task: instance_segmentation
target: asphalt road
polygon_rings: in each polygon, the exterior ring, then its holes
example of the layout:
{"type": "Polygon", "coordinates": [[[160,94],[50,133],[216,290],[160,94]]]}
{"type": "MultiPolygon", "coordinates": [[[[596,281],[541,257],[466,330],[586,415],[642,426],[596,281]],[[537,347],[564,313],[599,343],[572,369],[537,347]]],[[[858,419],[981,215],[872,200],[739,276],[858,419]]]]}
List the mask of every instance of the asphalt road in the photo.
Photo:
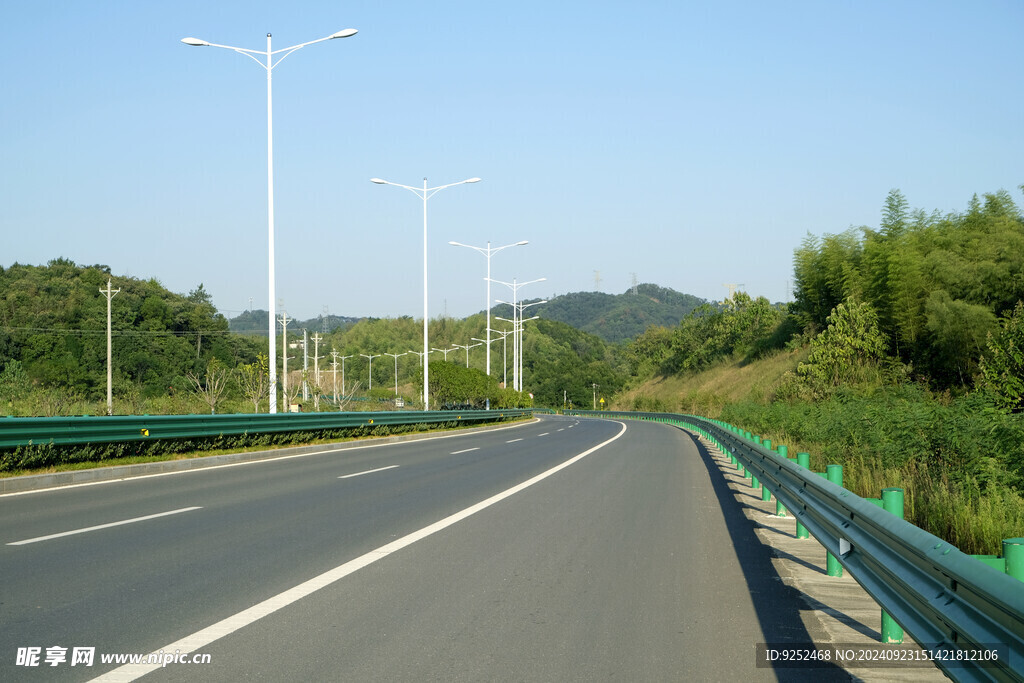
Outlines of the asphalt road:
{"type": "Polygon", "coordinates": [[[12,496],[0,496],[0,680],[89,680],[107,673],[124,680],[233,681],[238,680],[445,681],[625,681],[830,679],[839,672],[755,669],[754,643],[813,640],[800,618],[801,601],[778,579],[761,544],[692,436],[666,425],[547,417],[538,422],[501,429],[12,496]],[[161,652],[209,654],[209,663],[132,668],[100,663],[101,654],[161,652]],[[95,648],[94,665],[71,664],[74,647],[95,648]],[[67,647],[66,660],[50,667],[45,660],[50,647],[67,647]],[[40,648],[38,666],[24,666],[28,647],[40,648]]]}

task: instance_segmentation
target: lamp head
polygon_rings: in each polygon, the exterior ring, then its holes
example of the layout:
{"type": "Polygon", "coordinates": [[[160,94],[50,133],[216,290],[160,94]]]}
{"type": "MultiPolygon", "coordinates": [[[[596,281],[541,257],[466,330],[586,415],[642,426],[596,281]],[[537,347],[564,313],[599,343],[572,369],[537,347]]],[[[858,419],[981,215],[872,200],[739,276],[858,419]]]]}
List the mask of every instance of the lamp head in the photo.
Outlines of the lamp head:
{"type": "Polygon", "coordinates": [[[464,181],[466,183],[476,183],[481,181],[481,178],[477,177],[473,177],[475,178],[471,178],[464,181]]]}
{"type": "Polygon", "coordinates": [[[192,37],[186,37],[181,40],[181,42],[187,45],[194,46],[209,46],[210,44],[206,41],[192,37]]]}
{"type": "Polygon", "coordinates": [[[350,37],[356,34],[358,31],[355,29],[348,28],[335,33],[329,37],[329,39],[344,38],[350,37]]]}
{"type": "Polygon", "coordinates": [[[370,178],[371,182],[377,184],[385,184],[388,182],[379,178],[370,178]]]}

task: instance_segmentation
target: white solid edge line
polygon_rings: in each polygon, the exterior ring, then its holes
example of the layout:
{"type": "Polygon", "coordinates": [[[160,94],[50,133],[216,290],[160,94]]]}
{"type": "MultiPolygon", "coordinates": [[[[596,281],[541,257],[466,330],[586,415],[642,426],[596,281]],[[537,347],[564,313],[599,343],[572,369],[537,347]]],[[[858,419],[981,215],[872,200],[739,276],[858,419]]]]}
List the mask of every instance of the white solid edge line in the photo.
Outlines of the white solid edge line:
{"type": "Polygon", "coordinates": [[[480,447],[472,447],[474,448],[470,448],[452,452],[448,455],[454,455],[461,454],[478,450],[480,450],[480,447]]]}
{"type": "Polygon", "coordinates": [[[359,476],[391,469],[399,467],[398,465],[390,465],[392,466],[387,466],[369,470],[351,474],[339,476],[338,479],[345,479],[359,476]]]}
{"type": "Polygon", "coordinates": [[[157,518],[181,513],[189,511],[202,509],[198,507],[190,507],[119,521],[73,530],[7,543],[7,545],[17,546],[73,535],[99,530],[157,518]]]}
{"type": "MultiPolygon", "coordinates": [[[[521,491],[571,465],[621,437],[627,430],[626,424],[620,422],[621,429],[615,436],[517,485],[410,534],[369,552],[208,627],[161,648],[161,652],[172,652],[193,653],[215,641],[257,621],[395,552],[461,521],[521,491]]],[[[97,682],[114,682],[133,681],[161,667],[161,663],[125,664],[91,680],[97,682]]]]}
{"type": "MultiPolygon", "coordinates": [[[[76,488],[147,479],[151,478],[209,471],[218,469],[264,463],[310,456],[390,446],[399,446],[433,440],[462,437],[474,434],[476,432],[460,432],[452,434],[444,434],[403,441],[370,444],[302,453],[216,465],[142,475],[130,475],[116,479],[75,483],[31,490],[0,493],[0,497],[25,495],[72,489],[76,488]]],[[[498,431],[520,427],[539,422],[538,417],[530,421],[494,428],[489,431],[498,431]]]]}

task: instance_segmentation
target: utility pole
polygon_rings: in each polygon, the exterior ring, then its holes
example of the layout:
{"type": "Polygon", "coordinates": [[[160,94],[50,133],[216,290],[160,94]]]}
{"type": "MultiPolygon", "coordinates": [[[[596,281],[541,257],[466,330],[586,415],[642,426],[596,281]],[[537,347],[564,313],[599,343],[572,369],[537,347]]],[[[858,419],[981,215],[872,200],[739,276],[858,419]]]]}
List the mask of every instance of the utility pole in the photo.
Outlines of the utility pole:
{"type": "Polygon", "coordinates": [[[105,295],[107,299],[107,412],[108,416],[112,415],[112,356],[111,305],[111,301],[114,296],[122,290],[112,290],[112,283],[109,277],[106,290],[100,287],[99,291],[105,295]]]}
{"type": "Polygon", "coordinates": [[[598,385],[595,383],[592,384],[593,390],[593,409],[596,410],[596,389],[598,385]]]}
{"type": "Polygon", "coordinates": [[[335,403],[338,403],[337,380],[337,370],[338,362],[337,360],[339,353],[332,348],[330,354],[332,358],[331,364],[333,376],[333,394],[335,403]]]}
{"type": "Polygon", "coordinates": [[[307,380],[308,376],[308,332],[304,327],[303,332],[303,352],[304,356],[303,375],[303,402],[308,401],[309,395],[308,384],[307,380]]]}
{"type": "MultiPolygon", "coordinates": [[[[282,340],[283,370],[283,383],[284,405],[284,412],[288,413],[289,407],[289,400],[287,388],[287,360],[288,356],[287,341],[287,325],[289,321],[286,311],[283,311],[280,320],[283,330],[282,340]]],[[[271,368],[271,376],[276,372],[276,368],[271,368]]]]}
{"type": "Polygon", "coordinates": [[[319,342],[324,338],[315,332],[312,338],[314,343],[314,376],[316,379],[315,385],[319,394],[319,389],[321,381],[318,365],[318,359],[319,361],[318,348],[319,342]]]}

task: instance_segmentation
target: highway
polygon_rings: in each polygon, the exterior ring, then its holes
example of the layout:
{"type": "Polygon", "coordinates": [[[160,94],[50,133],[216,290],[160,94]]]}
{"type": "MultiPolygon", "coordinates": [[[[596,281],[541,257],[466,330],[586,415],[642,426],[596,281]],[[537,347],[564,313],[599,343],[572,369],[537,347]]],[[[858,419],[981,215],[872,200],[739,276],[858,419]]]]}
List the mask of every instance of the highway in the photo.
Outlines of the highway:
{"type": "Polygon", "coordinates": [[[0,681],[166,680],[521,681],[847,680],[841,670],[755,669],[754,645],[762,641],[810,643],[799,597],[779,581],[769,557],[701,447],[686,433],[667,425],[547,416],[526,424],[403,442],[0,497],[0,681]],[[120,666],[100,662],[101,655],[160,652],[210,655],[208,663],[120,666]],[[94,662],[71,664],[75,647],[94,649],[94,662]]]}

